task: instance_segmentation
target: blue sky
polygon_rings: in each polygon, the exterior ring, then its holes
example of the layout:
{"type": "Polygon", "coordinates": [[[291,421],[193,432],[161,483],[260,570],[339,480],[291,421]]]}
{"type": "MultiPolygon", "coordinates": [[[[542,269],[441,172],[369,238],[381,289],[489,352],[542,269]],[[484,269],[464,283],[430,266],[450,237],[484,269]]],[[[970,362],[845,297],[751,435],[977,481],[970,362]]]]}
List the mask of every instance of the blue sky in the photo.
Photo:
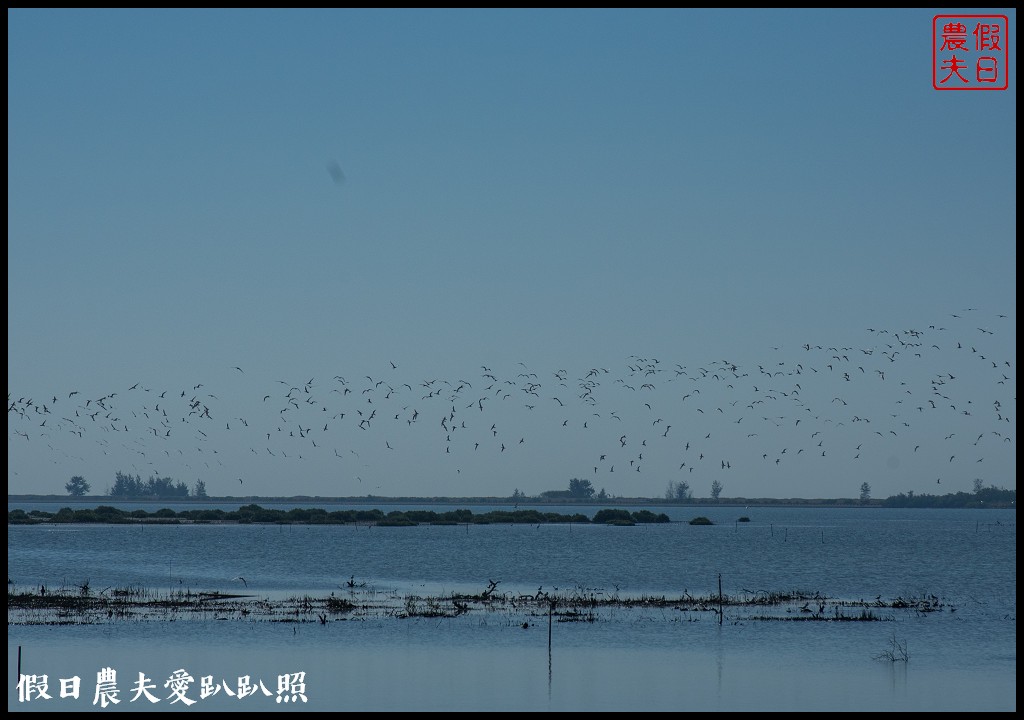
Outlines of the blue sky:
{"type": "Polygon", "coordinates": [[[73,474],[103,491],[119,471],[203,482],[214,495],[505,495],[566,488],[571,477],[585,478],[614,496],[662,496],[669,482],[686,481],[699,497],[718,479],[726,497],[855,497],[866,480],[875,495],[970,490],[975,482],[1015,489],[1016,117],[1015,10],[970,11],[1009,15],[1009,90],[942,93],[931,88],[932,17],[957,11],[925,10],[534,10],[240,11],[8,10],[8,492],[61,493],[73,474]]]}

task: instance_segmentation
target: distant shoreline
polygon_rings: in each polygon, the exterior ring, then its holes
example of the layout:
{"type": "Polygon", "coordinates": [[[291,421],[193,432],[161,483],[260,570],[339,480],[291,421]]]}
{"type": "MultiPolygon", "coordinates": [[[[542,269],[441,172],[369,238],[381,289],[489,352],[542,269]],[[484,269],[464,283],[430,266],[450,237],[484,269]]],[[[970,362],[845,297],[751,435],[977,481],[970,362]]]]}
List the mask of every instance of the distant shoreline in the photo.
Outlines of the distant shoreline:
{"type": "Polygon", "coordinates": [[[634,507],[674,507],[709,508],[713,507],[860,508],[932,508],[1003,509],[1015,510],[1015,492],[998,489],[985,489],[981,495],[962,493],[945,496],[917,495],[864,500],[848,498],[825,499],[781,498],[694,498],[684,501],[649,498],[610,497],[600,500],[593,498],[432,497],[390,497],[382,496],[330,497],[301,495],[284,497],[264,496],[240,496],[176,497],[170,498],[148,497],[125,498],[108,496],[8,495],[8,504],[48,503],[68,506],[126,504],[167,504],[203,506],[207,505],[240,504],[322,506],[338,505],[347,506],[482,506],[499,508],[560,507],[570,506],[583,508],[634,507]]]}
{"type": "Polygon", "coordinates": [[[811,499],[791,498],[783,499],[761,498],[756,499],[736,498],[714,500],[696,498],[683,502],[654,498],[608,498],[604,500],[568,498],[546,499],[540,498],[476,497],[401,497],[367,496],[346,497],[298,496],[279,497],[269,496],[210,496],[203,498],[186,497],[174,498],[117,498],[105,495],[73,497],[65,495],[8,495],[8,504],[40,502],[75,505],[136,504],[168,503],[175,504],[284,504],[307,503],[330,505],[470,505],[504,507],[517,505],[522,507],[555,506],[602,507],[625,506],[706,507],[746,507],[769,506],[800,507],[883,507],[883,500],[827,499],[811,499]]]}

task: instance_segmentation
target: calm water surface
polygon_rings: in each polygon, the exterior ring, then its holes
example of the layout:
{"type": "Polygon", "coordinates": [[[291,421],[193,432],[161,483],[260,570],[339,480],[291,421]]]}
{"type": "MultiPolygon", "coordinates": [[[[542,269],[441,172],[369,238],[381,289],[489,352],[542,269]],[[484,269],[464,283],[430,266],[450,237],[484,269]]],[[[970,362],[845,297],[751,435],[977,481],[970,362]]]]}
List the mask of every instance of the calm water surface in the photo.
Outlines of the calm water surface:
{"type": "MultiPolygon", "coordinates": [[[[754,620],[740,611],[720,625],[714,616],[671,609],[603,610],[596,622],[554,623],[549,657],[547,619],[509,610],[450,618],[377,618],[305,623],[241,621],[126,622],[81,626],[9,625],[9,710],[91,710],[97,670],[108,665],[118,670],[123,701],[117,710],[177,710],[163,684],[173,671],[184,667],[197,681],[188,696],[199,699],[199,677],[210,676],[234,686],[241,675],[262,679],[274,697],[227,698],[224,692],[199,701],[192,709],[303,710],[944,710],[1015,711],[1016,529],[1013,511],[665,507],[672,524],[626,527],[547,525],[426,526],[408,527],[204,525],[182,526],[9,526],[9,580],[18,588],[76,586],[87,580],[94,590],[127,585],[165,590],[242,592],[270,597],[344,595],[350,577],[367,593],[395,596],[482,592],[490,580],[499,581],[498,592],[574,591],[610,595],[707,595],[716,593],[720,574],[724,593],[803,591],[845,600],[940,597],[940,613],[882,613],[882,622],[790,622],[754,620]],[[15,684],[18,645],[23,649],[23,673],[48,673],[55,700],[19,703],[15,684]],[[278,675],[305,671],[307,704],[275,703],[278,675]],[[140,671],[155,681],[161,703],[127,702],[140,671]],[[82,698],[60,700],[58,677],[82,677],[82,698]],[[907,645],[910,661],[894,663],[875,659],[896,640],[907,645]],[[712,518],[714,527],[691,526],[685,521],[700,514],[712,518]]],[[[28,504],[24,509],[60,509],[28,504]]]]}

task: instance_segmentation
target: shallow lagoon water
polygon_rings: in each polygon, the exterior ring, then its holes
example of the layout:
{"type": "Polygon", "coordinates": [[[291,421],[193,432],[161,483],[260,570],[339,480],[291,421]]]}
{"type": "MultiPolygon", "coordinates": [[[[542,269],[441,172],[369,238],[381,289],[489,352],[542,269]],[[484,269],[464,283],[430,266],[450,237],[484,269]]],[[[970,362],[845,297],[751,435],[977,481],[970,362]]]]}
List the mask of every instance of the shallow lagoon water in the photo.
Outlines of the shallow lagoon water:
{"type": "Polygon", "coordinates": [[[305,672],[307,703],[295,707],[310,710],[547,710],[868,711],[1015,710],[1015,657],[975,664],[939,651],[911,627],[879,623],[849,623],[839,631],[825,623],[759,623],[736,626],[711,622],[670,624],[656,619],[629,621],[623,626],[554,624],[549,669],[546,628],[541,624],[525,630],[508,624],[414,619],[298,625],[265,625],[160,623],[63,628],[60,639],[38,626],[9,631],[9,667],[14,667],[13,640],[25,646],[24,672],[48,672],[51,678],[82,676],[83,698],[8,704],[10,710],[91,710],[94,674],[102,667],[115,667],[122,681],[122,709],[173,710],[162,682],[181,667],[197,679],[189,694],[203,710],[277,710],[284,706],[261,694],[241,700],[220,695],[199,700],[198,679],[206,674],[234,686],[239,675],[262,679],[276,696],[276,678],[283,673],[305,672]],[[910,662],[875,661],[872,656],[887,645],[889,632],[909,638],[910,662]],[[140,671],[157,682],[161,703],[127,702],[131,685],[140,671]]]}
{"type": "Polygon", "coordinates": [[[8,703],[11,710],[91,710],[97,670],[117,668],[123,700],[116,710],[178,710],[182,704],[129,702],[132,682],[144,671],[167,697],[163,682],[180,667],[197,679],[188,696],[199,699],[199,677],[210,676],[233,687],[239,676],[262,677],[272,697],[227,698],[223,692],[198,701],[194,710],[724,710],[1015,711],[1015,515],[1012,511],[740,508],[670,508],[657,508],[680,520],[705,514],[719,524],[704,528],[681,523],[623,528],[555,525],[387,528],[294,526],[9,527],[9,576],[18,586],[76,584],[87,578],[94,589],[121,585],[239,591],[238,576],[247,577],[247,592],[263,596],[345,594],[349,577],[365,592],[424,595],[483,591],[492,578],[502,593],[534,592],[539,588],[627,594],[697,595],[715,591],[721,573],[724,592],[805,590],[839,598],[939,596],[943,611],[890,613],[881,622],[765,622],[728,611],[721,626],[713,614],[665,609],[604,609],[595,622],[553,622],[549,657],[547,618],[523,612],[472,613],[455,618],[373,617],[290,623],[235,620],[115,622],[92,625],[9,625],[8,666],[15,677],[18,645],[23,648],[23,672],[47,673],[54,688],[59,677],[82,677],[82,698],[20,702],[12,680],[8,703]],[[306,704],[275,703],[278,675],[305,671],[306,704]],[[907,644],[909,662],[877,660],[894,639],[907,644]],[[750,515],[752,523],[734,523],[740,515],[750,515]]]}

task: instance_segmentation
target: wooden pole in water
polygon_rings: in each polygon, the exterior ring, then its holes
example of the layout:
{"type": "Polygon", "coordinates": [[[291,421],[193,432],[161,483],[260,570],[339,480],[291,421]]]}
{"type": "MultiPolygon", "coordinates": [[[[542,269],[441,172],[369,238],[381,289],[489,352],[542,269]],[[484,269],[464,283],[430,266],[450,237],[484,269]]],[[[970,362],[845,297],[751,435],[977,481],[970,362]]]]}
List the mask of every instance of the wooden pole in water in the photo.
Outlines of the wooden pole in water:
{"type": "Polygon", "coordinates": [[[552,647],[552,624],[553,612],[555,605],[555,601],[553,598],[549,603],[549,624],[548,641],[549,661],[550,665],[550,659],[552,647]]]}
{"type": "Polygon", "coordinates": [[[722,594],[721,575],[720,572],[718,576],[719,594],[719,624],[722,625],[723,621],[723,607],[722,594]]]}
{"type": "Polygon", "coordinates": [[[552,678],[552,618],[555,605],[555,599],[549,599],[549,623],[548,646],[548,684],[549,698],[550,698],[552,678]]]}
{"type": "Polygon", "coordinates": [[[22,647],[20,644],[18,647],[18,679],[20,683],[21,678],[22,656],[22,647]]]}

